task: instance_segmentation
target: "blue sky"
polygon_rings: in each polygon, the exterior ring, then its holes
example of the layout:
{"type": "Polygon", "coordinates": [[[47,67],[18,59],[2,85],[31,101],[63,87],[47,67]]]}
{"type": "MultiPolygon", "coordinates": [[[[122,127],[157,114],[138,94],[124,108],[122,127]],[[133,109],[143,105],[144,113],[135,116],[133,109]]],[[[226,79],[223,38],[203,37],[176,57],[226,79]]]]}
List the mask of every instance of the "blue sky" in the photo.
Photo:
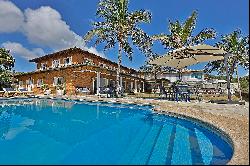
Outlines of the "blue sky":
{"type": "MultiPolygon", "coordinates": [[[[91,27],[90,22],[96,19],[95,15],[97,6],[99,0],[21,0],[14,0],[10,1],[4,0],[0,0],[0,45],[10,49],[16,60],[15,71],[31,71],[35,69],[35,64],[27,61],[29,59],[69,47],[74,45],[81,46],[88,50],[105,57],[113,61],[117,61],[117,49],[115,48],[103,53],[101,45],[94,49],[92,43],[88,43],[88,45],[84,47],[81,38],[91,27]]],[[[249,34],[249,0],[202,0],[178,0],[159,0],[155,1],[145,0],[130,0],[129,7],[130,11],[141,9],[149,10],[152,14],[152,22],[149,24],[141,24],[141,27],[150,35],[162,33],[168,33],[168,20],[179,20],[182,22],[191,14],[193,10],[198,10],[198,18],[196,28],[194,34],[196,34],[204,28],[214,28],[217,32],[217,38],[213,40],[207,41],[207,44],[213,44],[219,40],[221,35],[229,33],[238,28],[242,31],[245,36],[249,34]]],[[[146,62],[145,56],[135,49],[132,62],[125,56],[123,58],[123,65],[137,69],[146,62]]],[[[160,43],[155,42],[153,50],[158,54],[162,54],[166,52],[160,43]]],[[[204,63],[188,67],[191,69],[202,69],[206,63],[204,63]]],[[[240,68],[240,75],[245,75],[249,72],[240,68]]]]}

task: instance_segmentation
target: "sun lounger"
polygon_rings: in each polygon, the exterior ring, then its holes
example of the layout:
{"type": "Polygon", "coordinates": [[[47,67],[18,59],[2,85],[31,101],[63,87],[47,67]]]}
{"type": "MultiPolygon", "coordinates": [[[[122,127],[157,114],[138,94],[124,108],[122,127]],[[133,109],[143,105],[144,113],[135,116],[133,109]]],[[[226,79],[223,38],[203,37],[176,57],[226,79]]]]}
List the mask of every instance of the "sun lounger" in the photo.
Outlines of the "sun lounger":
{"type": "Polygon", "coordinates": [[[5,93],[5,91],[0,91],[0,97],[3,97],[5,93]]]}
{"type": "Polygon", "coordinates": [[[10,88],[3,88],[3,89],[5,93],[4,95],[8,96],[7,97],[11,96],[12,97],[18,94],[18,91],[14,90],[16,89],[10,88]]]}
{"type": "Polygon", "coordinates": [[[35,93],[33,91],[29,91],[25,88],[19,88],[18,91],[19,89],[19,93],[25,95],[25,94],[28,95],[33,95],[35,93]]]}
{"type": "Polygon", "coordinates": [[[82,94],[82,93],[85,94],[89,94],[90,92],[90,90],[88,88],[84,87],[77,87],[76,90],[76,92],[82,94]]]}

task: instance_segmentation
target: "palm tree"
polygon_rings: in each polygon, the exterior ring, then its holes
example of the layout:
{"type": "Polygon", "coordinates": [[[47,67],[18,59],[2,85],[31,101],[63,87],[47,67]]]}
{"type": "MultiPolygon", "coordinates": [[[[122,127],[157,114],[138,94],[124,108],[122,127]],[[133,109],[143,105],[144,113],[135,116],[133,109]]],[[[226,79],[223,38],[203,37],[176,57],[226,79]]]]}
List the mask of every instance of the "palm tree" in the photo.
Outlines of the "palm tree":
{"type": "Polygon", "coordinates": [[[0,48],[0,88],[1,88],[5,85],[10,84],[12,80],[12,75],[11,70],[14,66],[15,59],[11,56],[10,51],[3,48],[0,48]]]}
{"type": "MultiPolygon", "coordinates": [[[[239,78],[238,67],[240,66],[246,69],[247,70],[249,70],[249,36],[244,36],[242,35],[240,30],[238,29],[229,34],[222,36],[222,40],[215,45],[220,48],[221,48],[233,56],[229,56],[228,61],[229,71],[230,83],[231,81],[235,72],[237,76],[237,78],[239,91],[240,95],[240,99],[242,100],[240,83],[239,78]]],[[[216,61],[208,63],[205,67],[205,71],[208,72],[216,71],[220,74],[223,74],[225,71],[225,63],[222,61],[216,61]]]]}
{"type": "Polygon", "coordinates": [[[154,40],[159,40],[166,49],[170,49],[170,50],[193,45],[196,44],[203,43],[205,40],[214,38],[216,35],[216,31],[211,28],[206,28],[201,31],[195,36],[192,35],[194,29],[196,25],[196,22],[198,14],[197,11],[193,11],[190,17],[182,24],[178,21],[173,22],[169,21],[169,28],[170,34],[166,34],[162,33],[161,34],[152,36],[153,41],[154,40]]]}
{"type": "Polygon", "coordinates": [[[96,15],[104,21],[100,22],[92,22],[93,29],[88,32],[84,37],[84,41],[89,41],[95,36],[97,37],[95,42],[95,46],[100,43],[105,43],[104,51],[111,48],[115,47],[116,44],[118,44],[118,67],[116,80],[117,92],[119,91],[120,68],[122,59],[122,51],[126,54],[130,60],[132,60],[133,50],[131,44],[136,46],[145,54],[150,56],[152,53],[151,49],[152,41],[150,37],[141,29],[138,26],[139,23],[150,23],[151,19],[151,13],[147,11],[142,10],[131,12],[128,11],[128,0],[100,0],[96,15]]]}
{"type": "MultiPolygon", "coordinates": [[[[216,33],[214,29],[210,28],[206,28],[201,31],[195,36],[192,35],[193,32],[196,25],[196,22],[198,14],[197,11],[193,11],[190,17],[182,24],[177,20],[178,21],[173,22],[169,21],[169,28],[170,34],[166,34],[162,33],[158,35],[154,35],[153,34],[152,39],[156,41],[159,40],[165,48],[165,49],[172,50],[193,45],[202,43],[206,40],[209,39],[213,39],[216,35],[216,33]]],[[[181,70],[179,70],[179,77],[181,77],[181,70]]]]}

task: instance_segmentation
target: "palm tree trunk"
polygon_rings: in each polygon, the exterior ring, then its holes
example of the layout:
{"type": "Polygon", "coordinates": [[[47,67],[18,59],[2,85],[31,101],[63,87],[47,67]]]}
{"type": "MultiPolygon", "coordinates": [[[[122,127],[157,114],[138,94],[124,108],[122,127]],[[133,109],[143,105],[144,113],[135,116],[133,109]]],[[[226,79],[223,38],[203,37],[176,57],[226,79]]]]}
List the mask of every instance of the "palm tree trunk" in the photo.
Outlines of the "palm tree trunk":
{"type": "Polygon", "coordinates": [[[240,83],[239,77],[238,64],[236,66],[236,72],[238,84],[239,93],[240,97],[240,100],[242,100],[241,88],[240,83]]]}
{"type": "Polygon", "coordinates": [[[230,78],[229,71],[228,62],[228,58],[229,54],[226,54],[224,60],[225,65],[226,69],[226,73],[227,83],[228,97],[228,101],[231,102],[232,100],[231,92],[230,85],[230,78]]]}
{"type": "Polygon", "coordinates": [[[118,53],[118,66],[116,80],[116,91],[117,97],[119,95],[120,87],[120,72],[122,57],[122,51],[120,43],[118,45],[119,48],[118,53]]]}

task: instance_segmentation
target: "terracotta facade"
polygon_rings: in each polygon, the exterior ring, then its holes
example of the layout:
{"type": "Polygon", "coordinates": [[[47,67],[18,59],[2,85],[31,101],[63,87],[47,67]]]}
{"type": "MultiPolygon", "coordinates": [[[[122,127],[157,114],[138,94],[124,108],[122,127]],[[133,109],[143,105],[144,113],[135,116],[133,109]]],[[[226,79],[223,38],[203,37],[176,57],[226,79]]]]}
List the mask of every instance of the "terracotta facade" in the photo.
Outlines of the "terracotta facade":
{"type": "MultiPolygon", "coordinates": [[[[81,87],[87,88],[90,90],[91,94],[95,94],[97,90],[97,84],[101,86],[98,87],[104,87],[110,85],[115,85],[116,75],[118,65],[116,63],[88,52],[82,50],[78,48],[72,48],[65,50],[34,59],[29,61],[37,63],[37,67],[36,71],[15,75],[19,83],[19,87],[31,88],[35,94],[39,94],[43,93],[41,86],[41,84],[48,84],[49,88],[53,94],[56,92],[56,86],[59,81],[62,80],[66,90],[66,94],[76,94],[76,88],[81,87]]],[[[122,82],[123,87],[126,93],[127,92],[135,91],[139,92],[144,90],[144,81],[143,77],[140,73],[133,69],[122,66],[121,69],[121,78],[120,83],[122,82]]]]}

